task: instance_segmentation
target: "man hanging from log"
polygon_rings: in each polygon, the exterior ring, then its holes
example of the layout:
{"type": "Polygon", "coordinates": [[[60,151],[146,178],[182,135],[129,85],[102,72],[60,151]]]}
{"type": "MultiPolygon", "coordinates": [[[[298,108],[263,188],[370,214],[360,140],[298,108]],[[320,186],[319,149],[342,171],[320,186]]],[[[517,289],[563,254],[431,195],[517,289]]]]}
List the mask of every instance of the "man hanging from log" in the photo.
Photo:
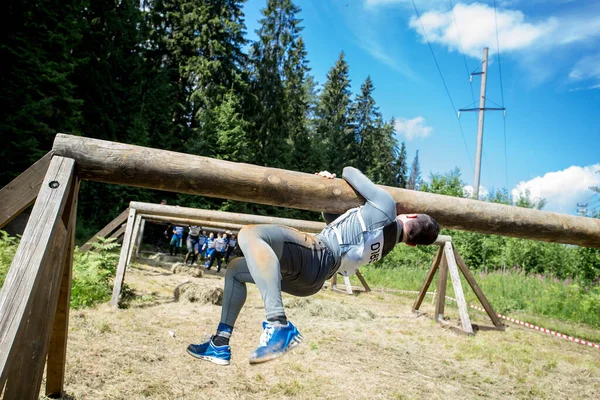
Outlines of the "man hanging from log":
{"type": "MultiPolygon", "coordinates": [[[[241,229],[238,236],[238,243],[245,257],[233,259],[228,267],[225,278],[221,320],[213,337],[205,343],[188,345],[187,351],[190,355],[222,365],[230,364],[231,353],[229,342],[236,320],[245,302],[247,293],[246,283],[256,283],[264,302],[266,316],[259,346],[250,356],[250,364],[265,362],[280,356],[301,342],[302,336],[294,325],[287,320],[282,301],[282,291],[297,296],[309,296],[319,292],[324,282],[336,273],[341,272],[351,275],[359,267],[379,260],[390,252],[397,243],[402,242],[412,246],[432,244],[438,236],[439,226],[434,219],[424,214],[397,214],[395,201],[387,192],[374,184],[358,170],[352,167],[345,167],[342,176],[367,202],[362,206],[354,208],[339,216],[323,214],[328,224],[322,232],[316,235],[306,234],[291,228],[275,225],[250,225],[241,229]]],[[[325,178],[333,179],[336,175],[325,171],[317,174],[325,178]]]]}

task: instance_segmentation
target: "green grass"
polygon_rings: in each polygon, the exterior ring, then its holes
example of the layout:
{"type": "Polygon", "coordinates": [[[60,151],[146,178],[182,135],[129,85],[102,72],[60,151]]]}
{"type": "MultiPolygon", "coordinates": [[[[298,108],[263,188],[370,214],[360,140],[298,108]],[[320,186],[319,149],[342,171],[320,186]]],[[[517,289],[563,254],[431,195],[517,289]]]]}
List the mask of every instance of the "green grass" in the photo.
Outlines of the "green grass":
{"type": "MultiPolygon", "coordinates": [[[[600,339],[600,286],[595,286],[586,290],[569,281],[561,281],[540,276],[531,276],[516,272],[505,273],[493,272],[491,273],[475,273],[475,278],[496,312],[520,319],[569,335],[598,342],[600,339]]],[[[427,269],[401,267],[392,269],[388,268],[364,267],[360,269],[370,286],[404,290],[419,290],[427,273],[427,269]]],[[[480,304],[465,280],[461,279],[467,302],[476,305],[480,304]]],[[[454,293],[452,285],[448,282],[447,295],[453,297],[454,293]]],[[[433,292],[436,287],[437,278],[435,278],[428,291],[433,292]]],[[[353,284],[360,285],[357,279],[353,276],[353,284]]]]}

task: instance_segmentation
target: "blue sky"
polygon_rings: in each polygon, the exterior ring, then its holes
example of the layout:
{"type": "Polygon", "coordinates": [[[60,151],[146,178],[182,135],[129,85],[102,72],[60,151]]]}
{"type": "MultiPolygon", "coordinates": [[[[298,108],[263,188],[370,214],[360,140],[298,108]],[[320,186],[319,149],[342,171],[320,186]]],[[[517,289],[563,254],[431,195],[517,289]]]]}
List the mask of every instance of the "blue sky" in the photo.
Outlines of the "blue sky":
{"type": "MultiPolygon", "coordinates": [[[[548,0],[496,0],[496,15],[493,0],[464,1],[414,0],[422,20],[417,19],[411,0],[298,0],[304,27],[302,35],[306,43],[312,73],[320,84],[324,83],[326,74],[343,50],[349,64],[353,92],[357,91],[368,74],[374,80],[376,102],[386,119],[396,118],[398,139],[407,143],[410,158],[419,149],[423,179],[431,173],[446,172],[458,165],[465,181],[472,186],[477,126],[477,113],[461,113],[464,138],[424,36],[428,36],[456,109],[472,105],[471,87],[478,101],[480,81],[476,76],[470,86],[468,73],[480,67],[484,45],[490,50],[487,99],[502,104],[499,69],[501,65],[506,121],[506,168],[502,112],[486,112],[481,182],[485,189],[508,187],[513,192],[529,189],[534,196],[545,197],[548,201],[547,210],[574,214],[577,202],[588,202],[588,209],[600,208],[600,198],[586,187],[600,184],[600,150],[600,1],[548,0]],[[499,33],[500,63],[497,58],[496,25],[499,33]]],[[[248,37],[253,40],[266,0],[249,0],[245,7],[248,37]]]]}

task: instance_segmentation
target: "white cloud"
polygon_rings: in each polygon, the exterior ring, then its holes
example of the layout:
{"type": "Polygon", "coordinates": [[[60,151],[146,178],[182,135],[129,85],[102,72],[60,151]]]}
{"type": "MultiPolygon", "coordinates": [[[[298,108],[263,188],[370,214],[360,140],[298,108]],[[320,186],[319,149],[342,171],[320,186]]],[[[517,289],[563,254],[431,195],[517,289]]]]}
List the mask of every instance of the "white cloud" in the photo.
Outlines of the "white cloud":
{"type": "Polygon", "coordinates": [[[378,41],[371,38],[372,32],[363,31],[363,33],[359,35],[359,46],[369,53],[371,56],[380,61],[389,67],[399,72],[410,79],[417,79],[417,76],[407,64],[392,56],[390,51],[383,48],[378,41]]]}
{"type": "MultiPolygon", "coordinates": [[[[467,197],[472,197],[474,192],[474,189],[472,185],[464,185],[463,189],[467,197]]],[[[483,199],[484,198],[489,194],[489,190],[484,186],[480,185],[479,190],[479,199],[483,199]]]]}
{"type": "MultiPolygon", "coordinates": [[[[461,41],[463,53],[472,57],[481,58],[482,47],[490,47],[490,52],[494,52],[496,48],[496,22],[494,14],[494,8],[482,3],[475,3],[471,4],[456,4],[453,10],[439,11],[427,11],[421,15],[421,20],[430,41],[446,46],[450,51],[460,51],[461,41]]],[[[549,18],[535,22],[527,21],[524,13],[518,10],[497,9],[497,24],[499,40],[502,52],[510,52],[529,48],[534,44],[545,38],[555,30],[559,24],[556,18],[549,18]]],[[[417,18],[413,16],[408,25],[417,32],[425,41],[425,35],[417,18]]]]}
{"type": "Polygon", "coordinates": [[[425,119],[420,116],[411,119],[406,119],[401,117],[396,120],[395,127],[397,133],[404,135],[407,140],[411,140],[417,138],[424,138],[429,137],[434,128],[425,125],[425,119]]]}
{"type": "MultiPolygon", "coordinates": [[[[398,5],[402,5],[413,9],[412,0],[365,0],[365,6],[368,8],[376,8],[381,6],[398,5]]],[[[434,7],[445,6],[445,2],[438,0],[417,0],[417,7],[421,8],[422,7],[429,9],[434,7]]]]}
{"type": "Polygon", "coordinates": [[[600,88],[600,52],[599,54],[584,57],[576,63],[569,74],[569,78],[572,82],[591,81],[596,83],[586,87],[577,88],[577,90],[587,90],[600,88]]]}
{"type": "Polygon", "coordinates": [[[589,198],[592,193],[589,186],[600,186],[600,174],[595,172],[600,171],[600,163],[584,167],[576,166],[572,166],[566,169],[559,171],[546,173],[545,175],[536,177],[528,181],[522,181],[511,191],[514,199],[521,193],[528,189],[534,199],[544,198],[548,201],[544,210],[571,214],[574,212],[577,202],[582,202],[589,198]]]}

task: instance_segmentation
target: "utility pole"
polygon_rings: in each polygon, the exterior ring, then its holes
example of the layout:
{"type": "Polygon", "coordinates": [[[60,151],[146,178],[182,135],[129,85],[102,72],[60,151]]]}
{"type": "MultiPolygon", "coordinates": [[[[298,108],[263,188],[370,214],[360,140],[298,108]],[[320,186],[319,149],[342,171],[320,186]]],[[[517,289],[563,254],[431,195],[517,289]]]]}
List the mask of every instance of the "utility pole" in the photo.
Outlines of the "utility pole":
{"type": "Polygon", "coordinates": [[[578,207],[577,211],[581,216],[585,216],[586,215],[588,210],[587,209],[588,203],[583,204],[577,203],[577,207],[578,207]]]}
{"type": "Polygon", "coordinates": [[[474,178],[474,193],[475,199],[478,199],[480,182],[481,162],[483,139],[485,108],[485,103],[487,76],[488,54],[488,48],[484,46],[481,78],[480,95],[479,106],[478,127],[476,159],[474,178]]]}
{"type": "Polygon", "coordinates": [[[478,108],[459,109],[459,113],[465,111],[479,111],[478,122],[478,134],[477,138],[476,161],[474,177],[474,184],[473,195],[475,199],[478,199],[480,182],[483,138],[484,124],[484,116],[486,110],[505,111],[505,107],[493,108],[485,108],[486,96],[487,73],[488,59],[488,47],[484,47],[483,52],[482,71],[471,73],[471,79],[473,75],[481,75],[480,99],[478,108]]]}

